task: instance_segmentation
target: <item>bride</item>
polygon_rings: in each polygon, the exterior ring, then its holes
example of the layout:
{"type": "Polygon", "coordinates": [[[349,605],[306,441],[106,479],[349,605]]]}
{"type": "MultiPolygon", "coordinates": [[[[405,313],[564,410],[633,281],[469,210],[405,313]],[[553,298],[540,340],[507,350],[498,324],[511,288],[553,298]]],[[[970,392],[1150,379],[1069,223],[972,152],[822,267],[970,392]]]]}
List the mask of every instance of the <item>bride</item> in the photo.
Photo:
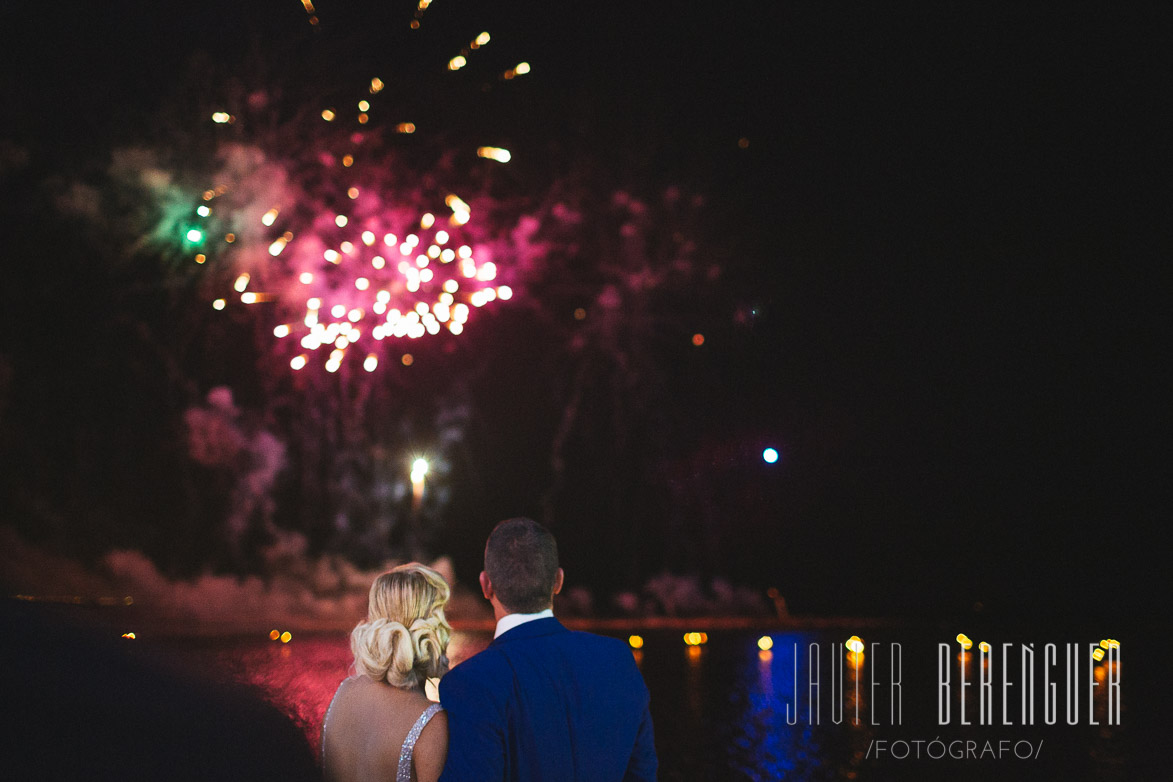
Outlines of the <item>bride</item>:
{"type": "Polygon", "coordinates": [[[324,718],[322,734],[322,762],[326,779],[335,782],[394,779],[398,782],[431,782],[438,779],[444,765],[448,741],[448,720],[438,704],[430,701],[424,694],[425,681],[441,676],[449,669],[446,652],[451,630],[443,612],[450,596],[450,588],[438,572],[417,563],[406,563],[379,576],[370,587],[367,618],[353,629],[350,640],[356,674],[342,681],[324,718]]]}

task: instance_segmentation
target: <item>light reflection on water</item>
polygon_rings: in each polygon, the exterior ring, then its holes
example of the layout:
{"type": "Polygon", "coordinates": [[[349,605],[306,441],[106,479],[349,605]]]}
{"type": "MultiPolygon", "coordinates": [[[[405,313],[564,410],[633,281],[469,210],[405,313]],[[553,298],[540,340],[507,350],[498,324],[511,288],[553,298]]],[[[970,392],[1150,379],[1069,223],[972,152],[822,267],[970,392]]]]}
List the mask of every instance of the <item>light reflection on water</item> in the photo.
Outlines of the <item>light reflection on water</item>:
{"type": "Polygon", "coordinates": [[[867,655],[845,652],[841,639],[813,633],[781,633],[773,635],[771,651],[754,650],[746,640],[743,661],[734,689],[727,749],[729,768],[749,780],[788,779],[798,780],[851,779],[857,776],[874,732],[866,718],[869,712],[868,691],[861,681],[867,670],[867,655]],[[812,690],[810,672],[816,672],[817,689],[812,690]]]}
{"type": "MultiPolygon", "coordinates": [[[[677,632],[646,632],[644,647],[633,652],[651,691],[661,780],[985,779],[1046,778],[1117,779],[1127,772],[1127,759],[1120,728],[1107,727],[1106,698],[1094,703],[1099,725],[999,728],[936,725],[934,642],[940,639],[901,639],[906,650],[900,665],[904,687],[902,722],[893,726],[888,684],[893,665],[885,645],[858,655],[842,651],[846,633],[823,631],[772,633],[773,650],[758,650],[758,633],[737,632],[715,633],[705,646],[686,646],[677,632]],[[877,761],[867,755],[872,740],[931,740],[936,736],[1010,740],[1046,738],[1049,753],[1029,767],[1017,761],[877,761]],[[870,682],[874,674],[882,684],[876,698],[873,724],[870,682]],[[812,709],[809,672],[817,670],[818,687],[812,709]]],[[[229,679],[255,688],[296,721],[317,748],[322,719],[338,683],[349,674],[352,660],[346,636],[303,636],[286,645],[263,640],[219,642],[198,652],[196,663],[220,679],[229,679]]],[[[454,665],[484,648],[492,637],[488,632],[456,632],[448,649],[454,665]]],[[[973,673],[971,655],[958,662],[973,673]]]]}
{"type": "MultiPolygon", "coordinates": [[[[353,672],[353,660],[347,635],[300,636],[286,645],[265,640],[243,640],[217,643],[202,650],[187,650],[194,664],[217,679],[234,681],[254,688],[293,719],[306,734],[316,752],[319,744],[321,727],[325,712],[339,683],[353,672]]],[[[447,649],[450,660],[455,664],[483,649],[491,639],[491,634],[455,632],[447,649]]]]}

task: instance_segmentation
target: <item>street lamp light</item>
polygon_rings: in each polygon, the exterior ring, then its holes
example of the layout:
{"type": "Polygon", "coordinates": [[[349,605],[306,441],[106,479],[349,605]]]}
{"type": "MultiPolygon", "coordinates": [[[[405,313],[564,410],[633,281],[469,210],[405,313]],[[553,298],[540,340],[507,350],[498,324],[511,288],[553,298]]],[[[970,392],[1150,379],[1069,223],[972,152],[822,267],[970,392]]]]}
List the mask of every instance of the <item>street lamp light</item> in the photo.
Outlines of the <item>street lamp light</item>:
{"type": "Polygon", "coordinates": [[[418,510],[422,497],[425,477],[428,471],[428,462],[423,458],[418,458],[413,461],[410,475],[412,483],[412,502],[413,510],[418,510]]]}
{"type": "Polygon", "coordinates": [[[427,460],[423,458],[417,458],[412,462],[410,475],[412,486],[412,492],[411,511],[409,515],[406,541],[409,554],[413,559],[419,559],[422,555],[420,527],[420,515],[425,478],[429,467],[427,460]]]}

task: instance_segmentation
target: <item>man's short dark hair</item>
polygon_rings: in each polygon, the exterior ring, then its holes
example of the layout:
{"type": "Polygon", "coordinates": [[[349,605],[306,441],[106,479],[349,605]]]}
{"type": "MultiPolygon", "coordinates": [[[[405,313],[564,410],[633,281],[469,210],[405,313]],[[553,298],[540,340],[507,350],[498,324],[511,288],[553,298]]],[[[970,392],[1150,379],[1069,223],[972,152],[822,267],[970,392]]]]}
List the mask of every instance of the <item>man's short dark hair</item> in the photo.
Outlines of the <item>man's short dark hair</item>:
{"type": "Polygon", "coordinates": [[[494,591],[503,606],[512,613],[534,613],[550,608],[559,565],[556,540],[547,528],[528,518],[520,517],[501,521],[490,534],[486,544],[484,560],[485,569],[494,591]]]}

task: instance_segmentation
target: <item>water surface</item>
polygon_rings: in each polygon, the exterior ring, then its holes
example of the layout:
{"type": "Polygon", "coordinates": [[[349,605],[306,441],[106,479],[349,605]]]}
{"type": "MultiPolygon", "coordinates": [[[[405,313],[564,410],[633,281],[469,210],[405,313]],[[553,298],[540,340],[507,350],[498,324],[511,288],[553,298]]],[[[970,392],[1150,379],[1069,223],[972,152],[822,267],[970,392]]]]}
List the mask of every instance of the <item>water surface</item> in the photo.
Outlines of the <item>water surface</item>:
{"type": "MultiPolygon", "coordinates": [[[[1045,725],[1040,696],[1034,725],[1020,725],[1020,690],[1011,686],[1007,712],[1015,724],[1002,727],[1001,659],[996,653],[990,662],[995,725],[981,725],[978,718],[979,655],[949,655],[951,724],[939,726],[938,642],[953,640],[936,631],[874,630],[861,656],[844,652],[845,630],[781,632],[711,631],[702,646],[688,646],[677,631],[657,630],[642,633],[643,648],[632,651],[650,689],[662,780],[1000,779],[1068,779],[1113,780],[1130,778],[1126,710],[1119,726],[1108,725],[1105,667],[1082,657],[1083,693],[1090,677],[1101,678],[1091,703],[1081,699],[1077,726],[1066,725],[1061,710],[1055,725],[1045,725]],[[971,741],[968,758],[931,758],[926,743],[937,739],[956,749],[971,741]],[[971,725],[959,725],[961,687],[955,686],[963,673],[971,683],[966,708],[971,725]],[[1032,758],[1017,758],[1030,744],[1032,758]]],[[[295,637],[288,643],[259,639],[186,642],[186,657],[213,677],[252,687],[290,716],[317,747],[323,715],[338,684],[347,675],[352,660],[344,634],[295,637]]],[[[484,648],[492,637],[489,632],[456,632],[448,653],[455,664],[484,648]]],[[[1015,646],[1008,677],[1014,681],[1021,675],[1015,646]]]]}

